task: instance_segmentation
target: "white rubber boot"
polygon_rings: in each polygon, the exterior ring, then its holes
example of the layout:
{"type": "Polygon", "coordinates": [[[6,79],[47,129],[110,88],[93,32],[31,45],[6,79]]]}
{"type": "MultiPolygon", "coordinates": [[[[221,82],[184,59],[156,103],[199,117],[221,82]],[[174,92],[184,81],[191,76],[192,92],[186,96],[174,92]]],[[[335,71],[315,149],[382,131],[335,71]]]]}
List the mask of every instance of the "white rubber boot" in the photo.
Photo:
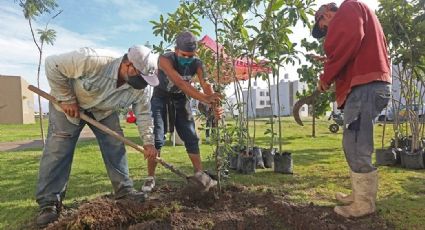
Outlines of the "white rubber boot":
{"type": "Polygon", "coordinates": [[[352,172],[352,179],[353,193],[354,201],[350,205],[344,206],[337,206],[333,209],[336,213],[347,218],[352,217],[360,217],[369,214],[374,213],[376,209],[375,204],[378,186],[378,174],[376,169],[375,171],[368,173],[358,173],[352,172]]]}
{"type": "MultiPolygon", "coordinates": [[[[336,192],[335,194],[335,198],[340,202],[347,205],[352,203],[354,200],[353,192],[352,192],[349,194],[342,193],[340,192],[336,192]]],[[[353,190],[353,183],[352,172],[350,169],[350,178],[352,190],[353,190]]]]}

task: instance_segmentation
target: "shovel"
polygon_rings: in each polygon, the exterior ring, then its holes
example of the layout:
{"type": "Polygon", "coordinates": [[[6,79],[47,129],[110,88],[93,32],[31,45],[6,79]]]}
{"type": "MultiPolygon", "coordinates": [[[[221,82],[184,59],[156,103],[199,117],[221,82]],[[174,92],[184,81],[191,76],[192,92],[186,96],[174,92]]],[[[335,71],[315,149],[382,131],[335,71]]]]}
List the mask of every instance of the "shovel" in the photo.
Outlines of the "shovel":
{"type": "MultiPolygon", "coordinates": [[[[203,173],[198,177],[192,176],[188,176],[180,170],[176,168],[172,165],[166,162],[162,158],[156,157],[155,161],[159,163],[163,166],[182,178],[186,179],[186,181],[192,185],[190,187],[194,190],[204,191],[208,191],[213,183],[211,183],[211,178],[207,174],[203,173]]],[[[110,129],[106,126],[95,120],[83,113],[80,113],[80,119],[85,121],[106,133],[112,136],[123,143],[132,147],[136,150],[142,153],[144,151],[143,147],[127,139],[120,135],[116,132],[110,129]]],[[[57,105],[60,105],[53,96],[34,86],[30,85],[28,89],[44,98],[57,105]]]]}
{"type": "Polygon", "coordinates": [[[314,101],[321,93],[320,91],[316,90],[311,94],[311,95],[300,99],[294,104],[293,109],[293,116],[297,124],[303,126],[303,123],[301,119],[300,120],[300,115],[299,113],[300,109],[304,104],[311,105],[314,101]]]}

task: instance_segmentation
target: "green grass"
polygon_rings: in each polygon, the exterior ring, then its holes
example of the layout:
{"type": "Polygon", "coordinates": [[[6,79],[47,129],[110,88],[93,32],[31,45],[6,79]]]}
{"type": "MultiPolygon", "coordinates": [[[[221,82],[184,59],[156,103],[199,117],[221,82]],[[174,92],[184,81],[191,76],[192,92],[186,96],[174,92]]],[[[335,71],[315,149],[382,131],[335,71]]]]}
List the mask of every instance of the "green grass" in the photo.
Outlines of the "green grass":
{"type": "MultiPolygon", "coordinates": [[[[40,127],[38,117],[35,124],[27,124],[23,125],[17,124],[0,124],[0,142],[8,142],[17,141],[28,140],[41,139],[40,131],[40,127]]],[[[43,123],[43,128],[45,131],[45,137],[47,134],[48,120],[44,118],[43,123]]]]}
{"type": "MultiPolygon", "coordinates": [[[[299,203],[306,203],[313,202],[320,205],[335,205],[333,194],[337,191],[348,192],[350,187],[348,169],[341,148],[342,133],[333,134],[329,132],[327,128],[330,123],[325,119],[319,120],[315,138],[311,138],[311,121],[306,121],[304,127],[297,126],[291,118],[283,118],[284,150],[292,152],[294,161],[294,175],[275,174],[271,169],[258,170],[254,175],[243,175],[232,173],[230,179],[225,183],[236,183],[246,185],[256,191],[270,190],[279,195],[283,195],[294,202],[299,203]]],[[[20,228],[33,219],[37,213],[37,205],[34,198],[41,149],[12,152],[0,152],[0,229],[13,229],[20,228]]],[[[418,229],[423,228],[425,196],[425,170],[417,171],[391,167],[380,167],[380,185],[377,204],[379,215],[399,229],[418,229]]],[[[65,204],[70,205],[74,202],[92,198],[112,191],[96,141],[79,142],[75,154],[65,204]]],[[[191,165],[183,146],[173,147],[169,145],[162,150],[162,158],[188,173],[192,171],[191,165]]],[[[129,147],[128,152],[130,172],[135,182],[136,188],[140,188],[143,179],[146,175],[146,164],[141,155],[129,147]]],[[[157,172],[158,183],[184,183],[181,179],[162,167],[158,167],[157,172]]],[[[20,135],[21,132],[28,132],[28,126],[1,126],[2,132],[13,133],[9,140],[27,139],[28,135],[20,135]]],[[[256,144],[266,148],[270,139],[262,135],[266,128],[265,119],[257,120],[257,133],[256,144]]],[[[123,123],[124,132],[127,137],[136,142],[141,143],[136,128],[133,124],[123,123]]],[[[200,145],[205,168],[213,168],[213,163],[208,159],[213,151],[213,146],[207,145],[200,145]]],[[[377,125],[375,131],[375,146],[380,147],[382,132],[382,126],[377,125]]],[[[390,130],[392,126],[387,126],[387,146],[392,134],[390,130]]]]}

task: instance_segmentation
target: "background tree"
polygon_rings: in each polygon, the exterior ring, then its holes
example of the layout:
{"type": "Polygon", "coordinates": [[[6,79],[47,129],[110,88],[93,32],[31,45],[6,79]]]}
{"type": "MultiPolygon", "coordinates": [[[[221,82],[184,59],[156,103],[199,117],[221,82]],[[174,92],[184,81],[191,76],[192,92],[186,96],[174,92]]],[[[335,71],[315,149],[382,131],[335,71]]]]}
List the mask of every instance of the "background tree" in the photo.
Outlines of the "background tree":
{"type": "MultiPolygon", "coordinates": [[[[307,54],[303,56],[305,56],[307,64],[303,65],[297,69],[301,82],[305,82],[307,85],[307,89],[302,91],[301,93],[297,92],[297,97],[300,98],[311,95],[316,89],[316,86],[319,79],[320,74],[323,73],[323,62],[318,60],[314,58],[308,54],[313,54],[321,56],[324,56],[323,46],[322,42],[308,42],[305,38],[301,42],[301,47],[305,48],[307,54]]],[[[327,110],[328,112],[330,103],[334,101],[334,92],[328,92],[323,93],[317,98],[312,106],[312,115],[313,119],[312,130],[312,137],[315,137],[315,119],[321,116],[325,115],[327,110]]]]}
{"type": "MultiPolygon", "coordinates": [[[[254,120],[254,136],[252,139],[249,134],[248,111],[249,107],[254,107],[250,100],[251,90],[251,79],[254,74],[252,70],[252,62],[255,62],[256,53],[258,53],[255,48],[257,40],[255,32],[249,34],[247,28],[251,26],[254,27],[253,20],[249,20],[245,19],[244,14],[252,7],[257,5],[244,1],[237,1],[221,0],[217,1],[205,0],[195,0],[196,5],[201,8],[201,15],[211,21],[214,26],[214,32],[216,44],[214,56],[204,56],[203,58],[206,62],[208,67],[207,69],[212,77],[210,80],[216,87],[216,91],[223,92],[226,86],[233,81],[235,95],[237,102],[234,107],[239,110],[235,125],[225,124],[223,119],[216,129],[216,141],[217,147],[215,153],[215,159],[217,167],[217,172],[223,170],[225,165],[223,159],[227,159],[227,155],[232,152],[231,144],[236,139],[239,147],[245,147],[247,151],[254,144],[255,136],[255,117],[254,120]],[[242,95],[242,88],[239,80],[236,76],[236,65],[237,61],[242,59],[248,63],[248,91],[246,95],[242,95]],[[214,64],[210,61],[210,57],[214,58],[214,64]]],[[[222,102],[229,104],[226,96],[222,102]]]]}
{"type": "MultiPolygon", "coordinates": [[[[377,13],[379,19],[383,27],[389,46],[390,53],[393,66],[393,71],[400,82],[401,91],[400,100],[397,102],[393,100],[393,106],[399,105],[405,102],[409,127],[408,132],[412,135],[411,146],[411,151],[414,152],[420,147],[420,136],[423,129],[423,123],[420,124],[418,115],[414,108],[414,105],[420,105],[419,111],[422,111],[423,103],[423,98],[425,90],[424,86],[425,66],[425,0],[414,0],[410,1],[402,0],[380,0],[380,7],[377,13]]],[[[395,127],[396,140],[400,134],[400,125],[395,127]]],[[[398,117],[398,111],[394,114],[398,117]]]]}
{"type": "MultiPolygon", "coordinates": [[[[276,79],[276,93],[278,108],[277,114],[278,116],[278,132],[279,152],[282,152],[283,141],[282,136],[282,128],[280,115],[281,107],[279,94],[280,74],[280,69],[290,64],[294,65],[299,59],[297,56],[298,53],[295,48],[297,43],[292,42],[289,38],[289,34],[293,34],[292,29],[299,21],[304,25],[309,25],[307,14],[313,14],[312,5],[314,1],[310,0],[300,1],[302,0],[271,0],[265,2],[265,16],[262,17],[259,38],[259,50],[264,57],[269,60],[269,65],[272,69],[273,79],[276,79]]],[[[257,14],[260,18],[261,14],[257,13],[257,14]]]]}
{"type": "MultiPolygon", "coordinates": [[[[51,20],[57,17],[62,11],[54,13],[58,5],[55,0],[19,0],[18,2],[20,7],[21,7],[25,18],[28,22],[33,41],[37,48],[39,55],[37,71],[37,87],[40,88],[40,76],[41,60],[42,62],[44,44],[53,45],[56,38],[56,31],[48,27],[51,20]],[[45,24],[44,29],[33,29],[33,21],[35,21],[39,18],[45,14],[54,14],[45,24]]],[[[43,115],[41,104],[41,99],[38,94],[39,117],[41,137],[44,146],[45,139],[42,119],[43,115]]]]}
{"type": "Polygon", "coordinates": [[[165,16],[160,14],[159,21],[150,21],[153,25],[153,32],[155,36],[160,36],[163,40],[157,45],[153,45],[153,49],[157,52],[161,54],[174,48],[175,44],[175,40],[178,34],[182,32],[187,30],[191,32],[195,35],[199,37],[201,33],[202,29],[199,20],[200,13],[199,8],[196,4],[190,3],[186,1],[182,1],[181,3],[174,13],[168,13],[166,18],[163,17],[165,16]]]}

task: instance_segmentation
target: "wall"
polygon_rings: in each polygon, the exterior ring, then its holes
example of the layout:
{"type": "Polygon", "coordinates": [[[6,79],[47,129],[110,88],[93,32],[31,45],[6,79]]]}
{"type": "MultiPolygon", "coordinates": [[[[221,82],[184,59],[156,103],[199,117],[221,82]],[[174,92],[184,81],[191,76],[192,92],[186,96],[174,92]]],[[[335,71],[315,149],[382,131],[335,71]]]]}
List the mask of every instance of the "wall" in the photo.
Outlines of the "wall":
{"type": "Polygon", "coordinates": [[[33,95],[26,87],[29,85],[21,77],[17,76],[6,76],[0,75],[0,124],[27,124],[35,122],[34,115],[34,108],[33,95]]]}

